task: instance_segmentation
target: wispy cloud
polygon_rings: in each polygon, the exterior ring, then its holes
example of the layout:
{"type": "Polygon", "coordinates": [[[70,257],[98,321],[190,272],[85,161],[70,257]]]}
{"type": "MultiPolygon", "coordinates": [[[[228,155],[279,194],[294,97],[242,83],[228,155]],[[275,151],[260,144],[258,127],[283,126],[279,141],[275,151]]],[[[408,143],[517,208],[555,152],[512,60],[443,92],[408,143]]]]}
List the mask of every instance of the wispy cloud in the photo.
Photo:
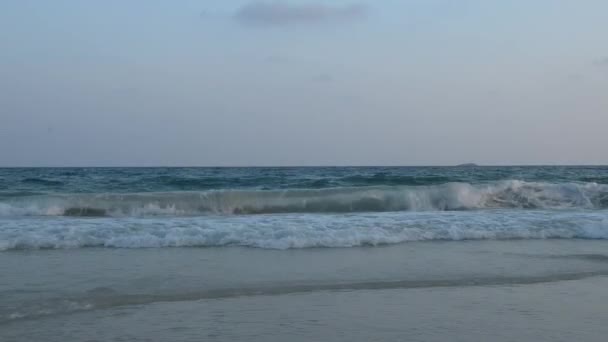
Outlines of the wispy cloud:
{"type": "Polygon", "coordinates": [[[264,60],[266,63],[275,64],[281,64],[285,63],[289,61],[289,59],[288,57],[283,55],[279,55],[273,54],[274,55],[270,55],[264,58],[264,60]]]}
{"type": "Polygon", "coordinates": [[[343,20],[350,20],[365,17],[368,13],[368,7],[361,4],[354,4],[343,6],[333,6],[322,3],[292,4],[282,1],[256,1],[247,4],[238,9],[234,16],[236,20],[243,24],[253,26],[283,26],[295,24],[307,24],[343,20]]]}
{"type": "Polygon", "coordinates": [[[332,82],[334,79],[332,75],[328,73],[320,73],[322,74],[315,75],[312,79],[312,81],[316,82],[325,83],[332,82]]]}
{"type": "Polygon", "coordinates": [[[593,64],[596,66],[608,67],[608,57],[603,57],[605,58],[601,58],[595,61],[593,64]]]}

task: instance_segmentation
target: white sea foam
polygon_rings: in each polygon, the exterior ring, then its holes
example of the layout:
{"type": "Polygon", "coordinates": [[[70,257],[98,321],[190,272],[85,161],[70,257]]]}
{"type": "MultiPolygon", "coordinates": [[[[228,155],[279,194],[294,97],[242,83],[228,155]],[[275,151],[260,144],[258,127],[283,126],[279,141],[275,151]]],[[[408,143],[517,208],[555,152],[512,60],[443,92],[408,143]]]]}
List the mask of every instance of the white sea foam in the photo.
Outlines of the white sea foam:
{"type": "Polygon", "coordinates": [[[130,216],[186,216],[216,214],[304,213],[346,212],[412,211],[461,210],[507,208],[514,209],[565,209],[569,208],[600,209],[608,208],[608,186],[594,183],[537,183],[512,180],[483,184],[451,183],[429,186],[337,188],[310,190],[297,189],[265,191],[247,190],[222,190],[199,192],[183,192],[110,194],[68,194],[20,197],[0,202],[0,217],[15,216],[105,216],[123,217],[130,216]]]}
{"type": "Polygon", "coordinates": [[[0,323],[27,318],[35,318],[54,315],[58,314],[73,313],[73,312],[90,310],[95,307],[91,304],[86,302],[82,302],[71,300],[51,300],[47,302],[37,302],[28,306],[30,307],[22,307],[20,310],[3,314],[0,310],[0,323]]]}
{"type": "Polygon", "coordinates": [[[108,247],[127,248],[174,247],[187,246],[244,246],[279,249],[317,247],[344,247],[389,244],[413,241],[437,240],[524,239],[566,238],[608,239],[608,211],[547,211],[525,210],[492,210],[488,211],[364,213],[350,214],[290,214],[153,218],[66,218],[58,217],[36,218],[0,219],[0,250],[51,248],[108,247]]]}

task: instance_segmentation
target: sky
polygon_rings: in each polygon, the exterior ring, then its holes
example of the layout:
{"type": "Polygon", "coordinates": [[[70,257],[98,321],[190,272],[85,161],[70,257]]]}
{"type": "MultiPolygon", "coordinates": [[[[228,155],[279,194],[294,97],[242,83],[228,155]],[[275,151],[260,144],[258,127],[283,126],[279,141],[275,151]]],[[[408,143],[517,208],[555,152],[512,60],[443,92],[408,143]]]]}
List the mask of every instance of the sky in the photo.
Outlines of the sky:
{"type": "Polygon", "coordinates": [[[608,164],[608,0],[495,0],[274,1],[228,0],[171,1],[145,0],[56,0],[52,1],[4,0],[0,2],[0,166],[211,166],[366,165],[449,165],[472,162],[480,164],[608,164]]]}

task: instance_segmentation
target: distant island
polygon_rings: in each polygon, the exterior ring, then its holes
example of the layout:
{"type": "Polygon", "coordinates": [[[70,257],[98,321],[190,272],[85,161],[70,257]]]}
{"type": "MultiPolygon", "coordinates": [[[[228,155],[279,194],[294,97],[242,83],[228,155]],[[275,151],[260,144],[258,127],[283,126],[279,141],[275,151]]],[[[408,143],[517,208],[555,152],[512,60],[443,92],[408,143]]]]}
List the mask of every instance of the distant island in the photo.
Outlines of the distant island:
{"type": "Polygon", "coordinates": [[[474,163],[465,163],[463,164],[455,165],[458,167],[475,167],[480,166],[474,163]]]}

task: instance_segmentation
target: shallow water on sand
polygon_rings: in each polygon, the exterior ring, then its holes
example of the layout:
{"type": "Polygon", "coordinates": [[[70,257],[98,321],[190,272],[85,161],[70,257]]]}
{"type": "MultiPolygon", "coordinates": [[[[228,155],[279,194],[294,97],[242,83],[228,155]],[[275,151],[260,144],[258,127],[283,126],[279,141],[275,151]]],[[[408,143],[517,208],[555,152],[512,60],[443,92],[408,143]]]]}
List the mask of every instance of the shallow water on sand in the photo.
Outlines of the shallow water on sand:
{"type": "Polygon", "coordinates": [[[604,323],[608,280],[608,240],[515,240],[503,241],[421,242],[379,247],[274,250],[243,248],[204,248],[35,250],[9,251],[0,255],[0,341],[97,341],[120,340],[162,341],[172,340],[211,341],[393,341],[397,339],[428,341],[459,341],[482,340],[509,341],[603,341],[608,329],[604,323]]]}

